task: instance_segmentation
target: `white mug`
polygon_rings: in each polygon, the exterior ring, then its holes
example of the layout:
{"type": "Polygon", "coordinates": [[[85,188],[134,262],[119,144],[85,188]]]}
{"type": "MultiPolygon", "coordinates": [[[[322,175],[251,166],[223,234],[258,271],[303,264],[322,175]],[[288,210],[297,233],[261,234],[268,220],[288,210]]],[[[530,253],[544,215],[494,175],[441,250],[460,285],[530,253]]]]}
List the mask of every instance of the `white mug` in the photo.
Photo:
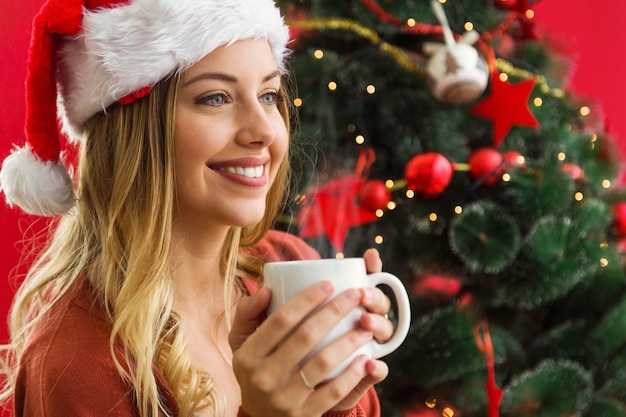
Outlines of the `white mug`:
{"type": "MultiPolygon", "coordinates": [[[[332,379],[338,375],[359,355],[364,354],[370,358],[380,358],[391,353],[399,347],[406,337],[410,326],[410,304],[407,292],[401,281],[394,275],[384,272],[367,274],[364,260],[360,258],[348,258],[344,259],[332,259],[274,262],[265,264],[264,275],[265,285],[271,290],[272,295],[268,313],[270,314],[287,301],[318,282],[329,281],[334,285],[334,292],[328,301],[347,289],[373,287],[381,284],[389,286],[393,292],[398,306],[398,324],[391,339],[384,343],[372,340],[357,350],[337,368],[327,375],[326,380],[332,379]]],[[[358,328],[361,315],[365,310],[361,307],[357,307],[342,319],[300,364],[301,367],[313,356],[327,345],[349,331],[358,328]]]]}

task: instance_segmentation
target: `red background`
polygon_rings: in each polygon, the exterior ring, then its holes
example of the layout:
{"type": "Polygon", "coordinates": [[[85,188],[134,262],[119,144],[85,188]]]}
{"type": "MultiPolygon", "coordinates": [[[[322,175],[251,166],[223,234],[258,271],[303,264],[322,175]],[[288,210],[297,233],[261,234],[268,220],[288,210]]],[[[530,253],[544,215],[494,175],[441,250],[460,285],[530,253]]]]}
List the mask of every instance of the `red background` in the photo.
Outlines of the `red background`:
{"type": "MultiPolygon", "coordinates": [[[[620,49],[626,40],[626,33],[621,29],[626,11],[626,3],[622,0],[542,0],[534,7],[539,33],[548,33],[564,48],[571,66],[568,88],[582,98],[588,99],[584,104],[590,104],[593,112],[606,122],[610,133],[616,139],[622,155],[626,155],[626,118],[622,117],[621,101],[626,90],[626,58],[620,49]]],[[[8,154],[13,143],[22,144],[23,138],[25,65],[32,18],[44,0],[23,0],[19,1],[4,1],[0,19],[0,72],[0,89],[2,100],[0,107],[0,161],[8,154]]],[[[16,272],[23,273],[24,267],[15,268],[20,262],[23,235],[31,236],[42,228],[45,221],[24,215],[0,202],[0,300],[0,342],[8,338],[5,324],[6,314],[14,289],[9,277],[16,272]]]]}

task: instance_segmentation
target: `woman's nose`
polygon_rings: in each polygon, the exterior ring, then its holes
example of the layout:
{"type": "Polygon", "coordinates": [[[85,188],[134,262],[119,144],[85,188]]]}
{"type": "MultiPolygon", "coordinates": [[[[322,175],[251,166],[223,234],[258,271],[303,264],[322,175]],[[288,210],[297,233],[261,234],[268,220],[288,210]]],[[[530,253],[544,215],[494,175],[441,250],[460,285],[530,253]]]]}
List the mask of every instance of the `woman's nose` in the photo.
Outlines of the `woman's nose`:
{"type": "MultiPolygon", "coordinates": [[[[276,130],[268,112],[268,108],[258,102],[244,107],[240,118],[241,124],[237,137],[241,144],[247,146],[252,145],[267,146],[272,143],[276,135],[276,130]]],[[[271,111],[277,111],[274,109],[271,111]]]]}

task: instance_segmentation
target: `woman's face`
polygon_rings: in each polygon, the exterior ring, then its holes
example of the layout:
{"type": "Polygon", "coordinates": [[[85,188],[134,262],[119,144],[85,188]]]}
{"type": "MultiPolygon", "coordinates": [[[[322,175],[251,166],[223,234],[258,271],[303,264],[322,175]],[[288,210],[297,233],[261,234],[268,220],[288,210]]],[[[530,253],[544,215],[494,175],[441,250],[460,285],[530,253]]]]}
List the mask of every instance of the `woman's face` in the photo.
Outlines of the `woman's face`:
{"type": "Polygon", "coordinates": [[[273,58],[269,44],[265,39],[246,39],[214,50],[184,73],[176,111],[175,137],[176,206],[174,210],[178,222],[194,228],[204,225],[250,226],[260,221],[265,211],[265,199],[288,148],[288,134],[285,123],[278,110],[280,75],[273,58]]]}

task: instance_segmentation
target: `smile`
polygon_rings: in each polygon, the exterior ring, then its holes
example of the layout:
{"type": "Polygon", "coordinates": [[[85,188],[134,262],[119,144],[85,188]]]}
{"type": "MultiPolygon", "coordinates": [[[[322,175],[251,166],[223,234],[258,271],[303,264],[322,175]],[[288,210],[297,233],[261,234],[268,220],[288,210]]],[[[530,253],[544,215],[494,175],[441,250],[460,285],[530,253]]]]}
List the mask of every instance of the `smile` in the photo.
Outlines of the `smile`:
{"type": "Polygon", "coordinates": [[[247,177],[248,178],[258,178],[263,176],[264,170],[264,165],[249,167],[222,167],[218,168],[219,171],[223,171],[234,174],[247,177]]]}

